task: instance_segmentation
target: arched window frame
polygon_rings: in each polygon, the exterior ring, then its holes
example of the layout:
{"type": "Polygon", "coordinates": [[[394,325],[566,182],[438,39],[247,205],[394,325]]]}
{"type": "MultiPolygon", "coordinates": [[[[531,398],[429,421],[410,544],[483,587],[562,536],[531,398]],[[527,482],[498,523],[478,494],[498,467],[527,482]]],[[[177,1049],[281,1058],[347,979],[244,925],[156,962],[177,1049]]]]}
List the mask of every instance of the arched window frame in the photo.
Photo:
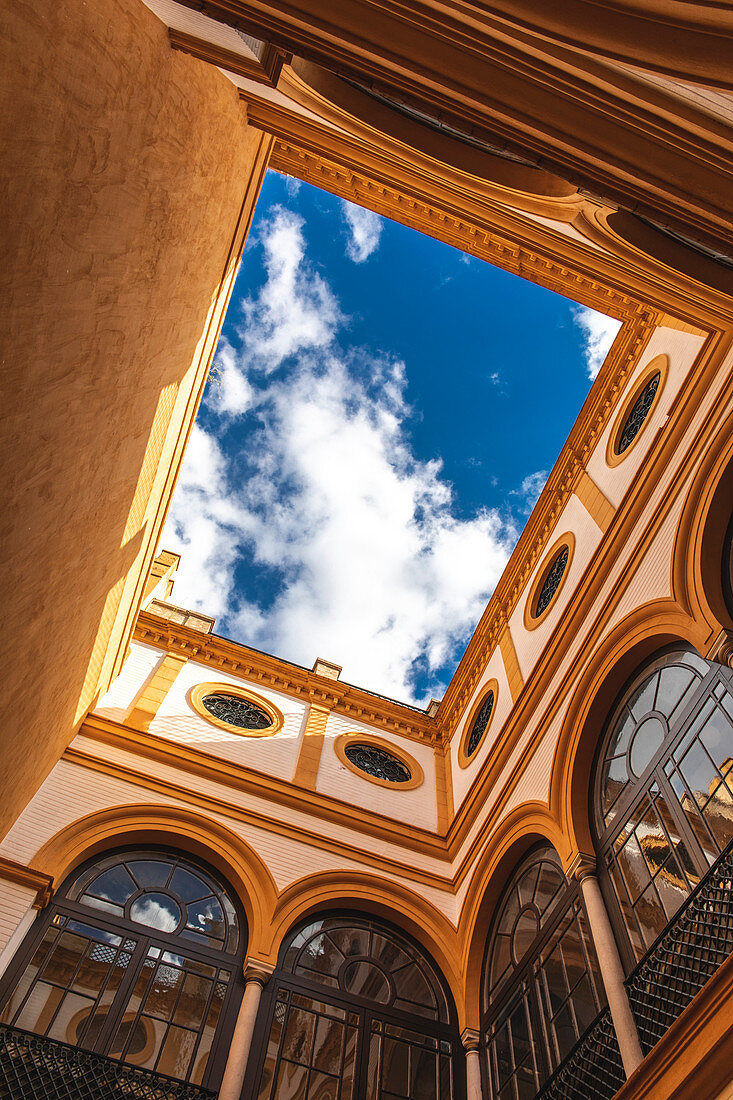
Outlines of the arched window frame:
{"type": "Polygon", "coordinates": [[[278,1012],[287,1028],[287,1014],[299,1003],[303,1008],[303,998],[309,998],[326,1013],[330,1007],[344,1012],[344,1026],[355,1031],[353,1100],[365,1097],[371,1045],[373,1041],[387,1042],[390,1027],[422,1038],[428,1043],[435,1041],[440,1058],[450,1058],[452,1077],[452,1092],[440,1096],[438,1100],[460,1100],[465,1091],[465,1061],[457,1021],[457,1014],[448,984],[428,952],[407,934],[387,919],[348,910],[333,910],[311,915],[294,926],[283,940],[278,957],[278,965],[262,996],[252,1044],[260,1056],[250,1059],[243,1094],[244,1100],[269,1100],[270,1093],[261,1091],[262,1074],[268,1067],[269,1051],[275,1052],[271,1081],[276,1078],[283,1056],[280,1047],[272,1041],[273,1023],[278,1012]],[[302,932],[317,921],[332,919],[350,927],[368,925],[378,934],[395,939],[398,944],[404,944],[429,970],[444,999],[448,1019],[444,1021],[432,1020],[423,1015],[411,1015],[390,1005],[383,1005],[306,978],[293,970],[294,961],[287,958],[292,944],[302,932]]]}
{"type": "MultiPolygon", "coordinates": [[[[615,843],[651,797],[658,798],[653,788],[657,786],[670,822],[656,814],[665,830],[675,828],[684,848],[672,846],[679,879],[685,890],[682,904],[726,847],[714,839],[706,825],[697,832],[682,808],[669,776],[682,786],[687,785],[674,762],[682,755],[678,750],[687,749],[686,741],[695,729],[709,704],[722,692],[733,693],[733,673],[724,666],[705,661],[691,646],[679,644],[661,649],[633,674],[617,697],[599,741],[590,790],[590,817],[598,863],[599,879],[621,956],[628,974],[648,954],[677,912],[669,912],[655,934],[644,937],[632,914],[627,922],[622,906],[625,901],[628,912],[632,906],[621,892],[624,888],[622,872],[616,869],[615,843]],[[622,791],[611,808],[615,811],[613,820],[606,825],[603,804],[604,766],[625,708],[648,679],[662,669],[678,662],[698,669],[699,679],[673,716],[670,730],[635,782],[622,791]]],[[[684,792],[694,808],[695,802],[690,786],[684,792]]]]}
{"type": "MultiPolygon", "coordinates": [[[[124,941],[134,940],[136,945],[127,968],[129,975],[139,976],[152,948],[159,946],[161,962],[166,951],[198,961],[228,970],[230,975],[218,1015],[209,1055],[199,1084],[204,1088],[218,1088],[224,1068],[244,987],[243,962],[246,955],[248,932],[244,909],[236,893],[220,874],[198,858],[166,845],[131,845],[98,853],[79,864],[65,877],[48,904],[38,915],[0,981],[0,1011],[4,1008],[50,929],[67,927],[71,921],[118,936],[124,941]],[[133,921],[116,918],[68,896],[76,884],[84,882],[83,894],[93,877],[88,872],[113,857],[131,860],[177,860],[214,882],[234,908],[238,927],[238,941],[235,951],[217,951],[133,921]]],[[[108,1045],[116,1029],[130,1021],[129,1001],[124,978],[120,986],[121,997],[112,999],[96,1040],[90,1050],[126,1064],[124,1060],[99,1048],[108,1045]],[[112,1009],[116,1015],[109,1024],[112,1009]]],[[[175,1081],[187,1082],[198,1069],[198,1049],[185,1078],[174,1077],[175,1081]]],[[[154,1068],[161,1077],[173,1076],[154,1068]]],[[[129,993],[134,991],[130,980],[129,993]]]]}
{"type": "Polygon", "coordinates": [[[546,964],[555,954],[561,939],[576,920],[581,933],[581,946],[585,962],[585,974],[580,980],[588,979],[593,1005],[592,1018],[576,1022],[578,1032],[575,1042],[582,1038],[605,1005],[605,996],[582,894],[577,881],[569,881],[564,874],[557,854],[549,843],[541,842],[534,846],[520,859],[503,889],[492,921],[484,955],[481,986],[481,1068],[484,1094],[488,1100],[494,1100],[500,1094],[496,1086],[499,1030],[523,1007],[528,1030],[530,1051],[537,1080],[536,1093],[568,1055],[570,1049],[560,1050],[548,1019],[549,997],[547,980],[542,976],[546,964]],[[510,898],[522,878],[539,862],[545,860],[554,863],[562,880],[560,888],[551,900],[537,934],[518,963],[504,973],[492,989],[490,971],[497,931],[510,898]]]}

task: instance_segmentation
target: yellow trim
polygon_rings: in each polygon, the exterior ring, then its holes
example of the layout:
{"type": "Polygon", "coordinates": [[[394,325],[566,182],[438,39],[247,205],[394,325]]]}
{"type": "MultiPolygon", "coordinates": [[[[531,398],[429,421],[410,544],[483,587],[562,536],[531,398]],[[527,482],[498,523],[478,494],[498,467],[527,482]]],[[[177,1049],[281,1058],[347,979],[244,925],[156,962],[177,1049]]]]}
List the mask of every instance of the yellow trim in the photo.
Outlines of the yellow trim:
{"type": "Polygon", "coordinates": [[[669,366],[669,355],[660,354],[650,361],[632,388],[630,394],[623,403],[615,419],[607,440],[606,453],[606,464],[610,467],[616,467],[627,458],[643,435],[658,404],[666,382],[669,366]],[[628,416],[649,380],[655,373],[660,373],[660,381],[650,409],[638,432],[628,447],[621,454],[617,454],[617,446],[628,416]]]}
{"type": "Polygon", "coordinates": [[[351,771],[362,779],[377,785],[394,790],[403,791],[414,789],[422,785],[424,781],[424,772],[418,761],[404,750],[391,742],[382,740],[373,736],[354,732],[341,734],[334,740],[334,749],[341,762],[351,771]],[[350,761],[345,752],[346,746],[351,742],[368,745],[381,749],[392,754],[410,770],[411,779],[403,783],[396,783],[373,776],[357,767],[350,761]]]}
{"type": "Polygon", "coordinates": [[[479,750],[485,739],[496,713],[499,694],[499,685],[496,679],[492,678],[484,687],[477,697],[468,714],[458,751],[458,763],[461,768],[466,768],[475,761],[479,750]],[[493,708],[486,727],[479,743],[470,757],[467,753],[467,745],[470,738],[473,722],[489,693],[493,693],[494,699],[493,708]]]}
{"type": "Polygon", "coordinates": [[[152,675],[135,700],[124,720],[125,724],[143,732],[148,730],[160,707],[182,668],[187,662],[187,657],[168,652],[154,670],[152,675]]]}
{"type": "Polygon", "coordinates": [[[311,790],[315,790],[317,777],[323,745],[326,727],[330,712],[329,708],[315,704],[311,704],[309,710],[293,781],[296,785],[311,790]]]}
{"type": "Polygon", "coordinates": [[[575,489],[575,494],[603,533],[607,531],[613,519],[615,508],[585,469],[581,469],[575,489]]]}
{"type": "Polygon", "coordinates": [[[510,628],[507,623],[499,639],[499,646],[508,681],[513,704],[517,701],[524,687],[524,680],[519,663],[510,628]]]}
{"type": "Polygon", "coordinates": [[[446,835],[454,816],[454,808],[450,741],[445,741],[435,748],[437,823],[437,831],[440,836],[446,835]]]}
{"type": "Polygon", "coordinates": [[[195,686],[188,692],[188,701],[197,714],[208,722],[220,728],[244,737],[268,737],[274,735],[282,728],[284,720],[283,713],[268,700],[247,688],[239,685],[219,682],[206,682],[195,686]],[[271,718],[271,726],[261,730],[246,730],[222,721],[209,713],[202,703],[205,696],[215,693],[228,694],[254,703],[266,712],[271,718]]]}
{"type": "Polygon", "coordinates": [[[523,621],[525,629],[529,631],[536,629],[556,607],[558,598],[564,587],[571,569],[575,546],[575,537],[572,531],[567,531],[555,541],[545,555],[540,566],[537,571],[524,606],[523,621]],[[543,585],[555,561],[562,549],[567,546],[568,550],[568,559],[557,588],[548,605],[540,615],[536,616],[533,610],[536,604],[543,585]]]}

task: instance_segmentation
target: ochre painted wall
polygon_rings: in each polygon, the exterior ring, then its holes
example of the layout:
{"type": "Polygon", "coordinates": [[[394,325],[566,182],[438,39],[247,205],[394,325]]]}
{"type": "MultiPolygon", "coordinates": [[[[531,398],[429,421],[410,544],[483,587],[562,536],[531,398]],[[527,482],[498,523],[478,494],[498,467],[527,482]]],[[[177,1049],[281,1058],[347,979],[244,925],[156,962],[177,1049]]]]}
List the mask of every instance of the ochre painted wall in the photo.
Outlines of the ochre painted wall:
{"type": "Polygon", "coordinates": [[[8,496],[2,509],[2,691],[0,747],[4,785],[0,793],[1,836],[56,762],[97,690],[106,686],[120,642],[130,628],[144,570],[149,566],[183,443],[191,422],[269,144],[248,122],[234,87],[216,69],[170,49],[166,29],[139,0],[17,0],[4,7],[0,35],[1,241],[3,425],[0,447],[0,483],[8,496]]]}

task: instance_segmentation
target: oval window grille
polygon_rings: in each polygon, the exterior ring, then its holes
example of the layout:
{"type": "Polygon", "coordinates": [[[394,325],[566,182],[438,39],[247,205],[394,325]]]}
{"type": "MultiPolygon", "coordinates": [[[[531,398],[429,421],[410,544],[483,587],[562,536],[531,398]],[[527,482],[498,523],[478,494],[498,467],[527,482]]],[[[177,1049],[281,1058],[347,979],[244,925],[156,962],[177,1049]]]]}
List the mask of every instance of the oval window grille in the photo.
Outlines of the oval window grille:
{"type": "Polygon", "coordinates": [[[466,749],[466,756],[470,758],[477,749],[482,740],[490,719],[493,710],[495,699],[493,691],[489,691],[474,721],[466,749]]]}
{"type": "Polygon", "coordinates": [[[569,548],[566,544],[561,550],[554,560],[541,588],[537,601],[534,614],[536,619],[548,608],[558,589],[567,565],[569,557],[569,548]]]}
{"type": "Polygon", "coordinates": [[[411,772],[407,766],[395,756],[387,751],[373,745],[356,743],[347,745],[343,751],[345,755],[352,764],[360,770],[376,778],[392,783],[408,783],[412,778],[411,772]]]}
{"type": "Polygon", "coordinates": [[[657,371],[648,381],[639,395],[624,423],[616,448],[616,452],[619,456],[624,453],[632,443],[641,429],[651,409],[660,384],[661,372],[657,371]]]}
{"type": "Polygon", "coordinates": [[[217,692],[205,696],[202,701],[204,708],[214,717],[223,722],[236,727],[249,730],[263,730],[273,725],[273,719],[265,710],[246,698],[217,692]]]}

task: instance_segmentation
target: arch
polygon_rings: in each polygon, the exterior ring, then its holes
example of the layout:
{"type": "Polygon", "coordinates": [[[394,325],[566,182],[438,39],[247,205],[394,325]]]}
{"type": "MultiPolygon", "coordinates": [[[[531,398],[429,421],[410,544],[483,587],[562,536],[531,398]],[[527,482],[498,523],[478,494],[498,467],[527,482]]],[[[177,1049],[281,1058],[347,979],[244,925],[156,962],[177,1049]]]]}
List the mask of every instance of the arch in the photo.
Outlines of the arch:
{"type": "Polygon", "coordinates": [[[289,885],[280,895],[270,925],[269,959],[276,960],[282,943],[290,930],[308,916],[341,908],[385,919],[404,931],[429,953],[441,971],[455,1003],[460,1027],[464,1027],[463,996],[457,935],[455,927],[431,902],[398,883],[376,876],[358,872],[330,871],[304,877],[289,885]]]}
{"type": "Polygon", "coordinates": [[[721,564],[726,529],[730,521],[733,498],[733,413],[719,430],[711,446],[707,448],[691,486],[677,528],[672,559],[672,590],[676,599],[694,616],[709,624],[711,630],[719,630],[721,625],[732,626],[731,613],[726,605],[721,583],[721,564]]]}
{"type": "Polygon", "coordinates": [[[117,805],[79,818],[62,829],[43,845],[32,860],[32,868],[52,876],[56,883],[60,882],[77,866],[87,859],[110,848],[130,844],[150,845],[160,841],[204,859],[223,876],[239,897],[245,912],[249,933],[249,956],[259,957],[265,942],[277,896],[277,889],[268,869],[251,847],[231,830],[211,819],[184,808],[149,804],[117,805]]]}
{"type": "Polygon", "coordinates": [[[655,652],[667,645],[682,642],[703,650],[709,633],[708,628],[691,617],[673,600],[657,600],[635,609],[616,627],[595,651],[575,690],[562,725],[552,766],[550,784],[550,811],[552,819],[557,822],[571,859],[579,852],[590,856],[594,852],[589,812],[589,788],[598,739],[618,694],[638,667],[655,652]]]}
{"type": "Polygon", "coordinates": [[[475,868],[468,888],[459,923],[459,942],[464,945],[462,967],[466,1006],[467,1026],[478,1030],[480,1023],[480,1000],[481,978],[485,948],[496,907],[502,892],[515,867],[529,849],[539,842],[549,842],[557,852],[565,869],[567,865],[567,842],[545,804],[538,801],[531,801],[523,804],[511,812],[490,836],[475,868]]]}

